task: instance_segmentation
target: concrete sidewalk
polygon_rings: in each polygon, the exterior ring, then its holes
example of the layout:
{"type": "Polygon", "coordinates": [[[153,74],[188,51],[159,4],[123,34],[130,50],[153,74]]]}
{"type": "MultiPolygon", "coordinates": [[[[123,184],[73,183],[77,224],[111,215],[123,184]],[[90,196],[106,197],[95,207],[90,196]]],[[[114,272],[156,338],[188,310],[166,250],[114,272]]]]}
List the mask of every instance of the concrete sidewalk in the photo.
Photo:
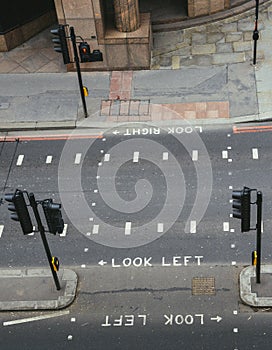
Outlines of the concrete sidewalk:
{"type": "Polygon", "coordinates": [[[81,304],[81,294],[86,303],[86,292],[90,299],[95,298],[96,302],[100,309],[110,308],[111,302],[105,295],[114,295],[116,306],[120,300],[120,305],[127,305],[124,301],[127,297],[131,301],[132,294],[136,299],[146,292],[146,302],[150,308],[154,302],[153,294],[164,296],[157,300],[165,300],[161,308],[172,303],[180,304],[182,299],[187,301],[184,307],[191,308],[199,305],[196,300],[204,307],[208,307],[212,301],[213,310],[229,310],[230,304],[235,311],[241,302],[240,297],[244,304],[253,307],[272,307],[272,298],[271,294],[272,280],[271,274],[272,266],[262,266],[261,284],[257,286],[254,279],[255,273],[253,267],[217,265],[204,265],[198,266],[165,267],[158,265],[147,267],[113,268],[109,266],[91,266],[80,269],[75,269],[76,273],[70,269],[63,269],[58,273],[62,289],[57,292],[49,269],[26,269],[8,270],[0,269],[0,311],[40,310],[49,309],[55,310],[67,307],[77,298],[77,303],[81,304]],[[238,276],[240,276],[240,280],[238,284],[238,276]],[[79,286],[77,290],[78,279],[79,286]]]}
{"type": "Polygon", "coordinates": [[[59,270],[58,277],[61,289],[57,291],[50,269],[38,269],[0,269],[0,311],[9,311],[53,309],[53,310],[65,308],[72,303],[76,295],[76,293],[78,278],[74,271],[67,269],[59,270]]]}
{"type": "MultiPolygon", "coordinates": [[[[186,120],[199,123],[231,123],[235,122],[269,120],[272,112],[272,89],[270,77],[272,69],[272,61],[266,61],[259,67],[253,67],[248,62],[221,66],[184,68],[177,71],[150,71],[128,72],[84,73],[83,80],[90,93],[86,100],[89,116],[82,127],[106,128],[113,124],[128,122],[166,122],[186,120]]],[[[83,115],[76,74],[72,73],[60,74],[36,74],[9,74],[0,76],[0,130],[4,131],[29,129],[74,128],[82,125],[83,115]]]]}

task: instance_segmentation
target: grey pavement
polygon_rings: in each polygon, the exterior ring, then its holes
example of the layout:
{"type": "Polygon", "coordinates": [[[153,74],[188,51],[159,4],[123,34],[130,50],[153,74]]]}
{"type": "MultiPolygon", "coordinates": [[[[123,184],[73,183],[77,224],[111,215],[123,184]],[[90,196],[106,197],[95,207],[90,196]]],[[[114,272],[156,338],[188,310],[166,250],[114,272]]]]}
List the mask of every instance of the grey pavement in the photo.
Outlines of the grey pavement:
{"type": "Polygon", "coordinates": [[[255,268],[251,267],[218,265],[214,266],[203,264],[199,266],[162,266],[158,265],[137,267],[122,267],[114,268],[110,266],[88,266],[77,270],[64,269],[59,272],[60,283],[62,288],[57,292],[49,269],[36,269],[0,270],[0,311],[41,310],[50,309],[55,310],[67,307],[76,299],[78,304],[86,300],[86,296],[95,298],[100,310],[110,309],[113,297],[116,304],[125,305],[125,299],[131,300],[132,295],[142,295],[146,293],[146,308],[153,306],[148,304],[156,303],[156,299],[165,301],[160,306],[160,311],[165,307],[165,313],[171,304],[179,304],[181,299],[186,300],[186,307],[191,310],[195,305],[198,309],[200,305],[196,300],[204,307],[208,303],[212,303],[214,309],[222,312],[227,311],[230,305],[236,310],[241,302],[252,307],[272,307],[271,291],[272,281],[272,266],[266,266],[262,268],[261,279],[262,284],[258,287],[254,281],[255,273],[255,268]],[[149,298],[148,296],[157,294],[157,298],[149,298]],[[110,294],[110,298],[105,297],[110,294]]]}
{"type": "Polygon", "coordinates": [[[40,269],[27,268],[23,269],[0,269],[0,311],[12,311],[53,309],[53,310],[65,308],[72,303],[76,295],[76,293],[78,278],[74,271],[67,269],[61,269],[58,273],[58,277],[61,289],[57,291],[50,269],[40,269]]]}

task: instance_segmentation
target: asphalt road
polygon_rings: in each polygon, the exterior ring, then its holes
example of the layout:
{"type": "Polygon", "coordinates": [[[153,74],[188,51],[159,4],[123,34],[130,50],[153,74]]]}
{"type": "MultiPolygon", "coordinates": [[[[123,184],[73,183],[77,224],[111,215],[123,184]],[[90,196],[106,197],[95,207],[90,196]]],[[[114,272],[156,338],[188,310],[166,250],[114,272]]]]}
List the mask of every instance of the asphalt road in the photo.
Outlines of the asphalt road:
{"type": "MultiPolygon", "coordinates": [[[[62,237],[48,234],[51,251],[60,258],[61,265],[76,269],[81,278],[78,297],[73,305],[60,313],[1,313],[1,348],[20,349],[40,348],[67,349],[137,349],[141,348],[178,349],[184,346],[188,349],[269,349],[271,313],[249,309],[239,302],[237,272],[229,275],[224,272],[226,267],[237,269],[251,263],[251,251],[255,249],[255,231],[241,234],[239,221],[230,217],[232,190],[247,186],[264,192],[263,220],[263,263],[271,264],[271,239],[269,233],[271,226],[271,128],[258,127],[246,129],[242,126],[235,130],[230,126],[220,127],[203,127],[183,125],[164,129],[149,126],[114,129],[96,137],[73,137],[69,140],[33,139],[33,136],[17,142],[9,140],[0,144],[0,181],[2,195],[17,188],[34,192],[37,199],[52,198],[63,205],[63,217],[67,225],[62,237]],[[188,273],[188,281],[217,266],[223,272],[214,275],[222,280],[222,287],[215,297],[209,296],[194,298],[188,295],[188,289],[171,288],[178,275],[176,269],[182,270],[183,278],[188,273]],[[169,283],[164,287],[156,285],[155,272],[169,283]],[[107,280],[112,281],[113,293],[109,286],[103,287],[107,280]],[[18,319],[25,320],[21,323],[4,323],[18,319]],[[138,282],[127,287],[135,278],[138,282]],[[125,286],[118,291],[118,284],[125,286]],[[147,272],[153,268],[151,276],[147,272]]],[[[18,223],[10,220],[6,204],[0,206],[1,267],[46,266],[46,260],[39,234],[24,236],[18,223]]],[[[255,225],[255,206],[252,206],[252,226],[255,225]]]]}

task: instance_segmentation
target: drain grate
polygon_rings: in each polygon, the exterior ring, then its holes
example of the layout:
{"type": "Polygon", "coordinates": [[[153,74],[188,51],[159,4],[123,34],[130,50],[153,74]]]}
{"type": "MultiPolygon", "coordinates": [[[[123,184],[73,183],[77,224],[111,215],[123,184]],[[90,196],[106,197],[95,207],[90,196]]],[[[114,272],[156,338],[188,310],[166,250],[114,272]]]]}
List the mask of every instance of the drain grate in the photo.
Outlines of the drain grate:
{"type": "Polygon", "coordinates": [[[215,295],[215,278],[213,277],[196,277],[192,278],[192,295],[215,295]]]}
{"type": "Polygon", "coordinates": [[[108,99],[110,100],[102,100],[101,102],[100,113],[101,116],[149,116],[150,114],[150,100],[124,100],[118,99],[112,100],[108,99]]]}

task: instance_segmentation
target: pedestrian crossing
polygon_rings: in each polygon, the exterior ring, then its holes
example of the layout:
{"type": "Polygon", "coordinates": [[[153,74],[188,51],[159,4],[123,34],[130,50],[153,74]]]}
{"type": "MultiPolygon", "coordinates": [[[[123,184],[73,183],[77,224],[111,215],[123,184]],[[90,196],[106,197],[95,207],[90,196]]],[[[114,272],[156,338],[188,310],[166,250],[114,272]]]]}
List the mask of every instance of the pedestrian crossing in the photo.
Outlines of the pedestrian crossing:
{"type": "MultiPolygon", "coordinates": [[[[29,148],[23,153],[24,148],[19,145],[12,168],[14,178],[21,179],[24,169],[34,168],[50,180],[47,188],[50,192],[50,185],[52,182],[53,174],[55,174],[55,180],[57,180],[57,169],[60,160],[62,147],[59,152],[51,149],[43,154],[37,153],[32,153],[29,148]],[[50,172],[50,178],[47,172],[50,167],[54,173],[50,172]]],[[[115,164],[118,157],[122,159],[122,153],[118,156],[109,147],[107,143],[107,136],[100,139],[100,144],[95,150],[88,153],[84,148],[77,147],[69,156],[69,164],[66,166],[74,167],[83,166],[84,163],[90,161],[90,157],[89,153],[93,153],[92,163],[95,158],[97,164],[91,163],[94,168],[106,166],[111,166],[115,164]]],[[[218,163],[218,159],[224,162],[231,163],[235,157],[231,143],[226,146],[213,151],[213,156],[218,163]]],[[[148,149],[142,148],[137,148],[131,151],[131,159],[130,166],[140,164],[146,157],[148,153],[148,149]]],[[[158,164],[168,163],[170,167],[173,163],[174,156],[171,151],[160,151],[152,155],[158,164]]],[[[247,153],[248,160],[258,161],[262,161],[262,149],[256,144],[248,148],[247,153]]],[[[203,158],[203,153],[201,148],[191,147],[189,154],[187,154],[192,162],[192,167],[197,167],[198,162],[203,158]]],[[[92,221],[86,236],[99,236],[103,230],[102,224],[92,221]]],[[[131,237],[136,223],[124,220],[123,227],[124,237],[131,237]]],[[[188,233],[193,234],[197,234],[200,232],[198,222],[195,218],[192,218],[188,224],[188,233]]],[[[234,232],[229,221],[224,220],[221,224],[221,228],[222,232],[234,232]]],[[[159,221],[155,223],[154,230],[159,233],[163,233],[166,227],[165,222],[159,221]]],[[[89,204],[93,209],[100,208],[101,202],[97,201],[94,196],[89,204]]],[[[4,224],[0,224],[0,238],[5,237],[6,228],[4,224]]],[[[60,234],[60,237],[65,237],[69,231],[70,225],[66,223],[63,233],[60,234]]],[[[100,196],[99,189],[93,185],[91,189],[94,195],[100,196]]],[[[94,181],[100,179],[99,171],[93,179],[94,181]]],[[[36,177],[33,181],[33,190],[35,193],[35,185],[36,177]]],[[[232,174],[231,168],[226,175],[232,174]]],[[[24,183],[24,187],[27,189],[27,183],[24,183]]],[[[35,235],[34,231],[29,236],[35,235]]],[[[42,177],[38,180],[42,183],[42,177]]],[[[183,158],[181,154],[179,161],[183,158]]]]}

